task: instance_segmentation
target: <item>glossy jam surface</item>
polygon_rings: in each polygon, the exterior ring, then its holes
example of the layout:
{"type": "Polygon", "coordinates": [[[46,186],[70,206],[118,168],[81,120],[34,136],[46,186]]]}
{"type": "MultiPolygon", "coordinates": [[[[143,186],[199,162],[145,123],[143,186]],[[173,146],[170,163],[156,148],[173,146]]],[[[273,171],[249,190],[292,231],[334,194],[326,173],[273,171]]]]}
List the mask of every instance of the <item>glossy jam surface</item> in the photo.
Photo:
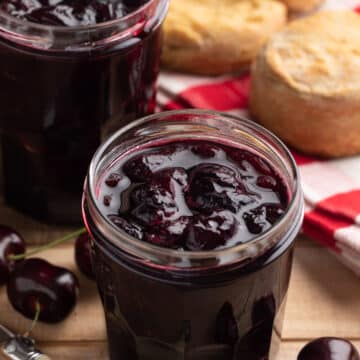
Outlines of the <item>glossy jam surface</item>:
{"type": "Polygon", "coordinates": [[[0,5],[0,9],[15,17],[25,20],[46,25],[68,26],[91,25],[116,19],[125,16],[147,2],[147,0],[1,0],[0,5]]]}
{"type": "Polygon", "coordinates": [[[360,355],[356,348],[348,341],[344,339],[339,338],[323,337],[325,338],[320,338],[313,341],[304,346],[304,347],[300,352],[298,356],[298,360],[360,360],[360,355]]]}
{"type": "Polygon", "coordinates": [[[120,228],[132,236],[149,243],[169,248],[193,251],[209,250],[234,246],[248,241],[267,230],[281,218],[288,204],[287,188],[275,169],[261,156],[247,150],[200,140],[169,143],[155,147],[147,148],[123,158],[113,166],[104,178],[100,193],[99,202],[103,212],[120,228]]]}

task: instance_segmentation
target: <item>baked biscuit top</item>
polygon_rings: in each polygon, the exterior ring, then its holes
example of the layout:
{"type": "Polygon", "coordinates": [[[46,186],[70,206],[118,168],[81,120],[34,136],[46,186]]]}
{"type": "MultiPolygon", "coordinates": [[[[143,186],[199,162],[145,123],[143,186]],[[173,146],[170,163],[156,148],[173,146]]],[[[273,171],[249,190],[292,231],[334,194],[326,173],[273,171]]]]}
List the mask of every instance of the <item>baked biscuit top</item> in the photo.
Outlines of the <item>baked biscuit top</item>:
{"type": "Polygon", "coordinates": [[[175,48],[178,47],[182,49],[186,48],[193,49],[206,47],[207,43],[211,43],[216,39],[221,39],[225,42],[236,41],[237,34],[242,30],[249,30],[249,42],[251,43],[251,34],[253,37],[255,31],[263,29],[263,23],[269,22],[269,14],[273,14],[275,19],[279,13],[283,16],[284,8],[282,4],[275,0],[172,0],[170,6],[170,10],[164,25],[165,33],[165,42],[166,46],[175,48]]]}
{"type": "Polygon", "coordinates": [[[294,21],[281,32],[275,35],[264,49],[263,56],[259,56],[259,62],[266,61],[273,75],[281,77],[286,84],[298,91],[305,93],[315,93],[326,97],[331,96],[348,96],[353,94],[358,96],[360,92],[360,16],[353,11],[338,11],[336,12],[322,12],[310,17],[294,21]]]}

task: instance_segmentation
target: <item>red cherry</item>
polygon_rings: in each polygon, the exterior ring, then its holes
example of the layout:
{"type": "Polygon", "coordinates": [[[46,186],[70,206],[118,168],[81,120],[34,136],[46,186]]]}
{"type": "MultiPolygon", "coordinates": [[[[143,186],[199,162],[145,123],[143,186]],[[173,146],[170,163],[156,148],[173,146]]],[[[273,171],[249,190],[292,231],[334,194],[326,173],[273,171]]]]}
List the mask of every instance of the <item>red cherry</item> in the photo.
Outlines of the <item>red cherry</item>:
{"type": "Polygon", "coordinates": [[[344,339],[338,338],[323,337],[315,340],[305,345],[298,355],[298,360],[360,360],[359,354],[355,347],[348,341],[344,339]]]}
{"type": "Polygon", "coordinates": [[[11,272],[15,268],[16,261],[9,258],[12,255],[24,254],[26,246],[24,241],[22,237],[14,230],[9,227],[0,224],[0,286],[5,284],[7,281],[11,272]]]}
{"type": "Polygon", "coordinates": [[[79,286],[78,280],[74,274],[65,268],[55,266],[44,260],[36,258],[31,258],[16,264],[14,271],[11,274],[7,284],[7,292],[9,300],[15,309],[25,316],[31,319],[35,318],[38,303],[40,308],[39,320],[50,323],[54,323],[62,321],[66,317],[67,317],[74,307],[78,296],[79,286]]]}
{"type": "Polygon", "coordinates": [[[91,249],[90,236],[87,232],[79,236],[76,240],[75,245],[75,260],[77,265],[81,272],[85,275],[90,279],[94,280],[95,276],[93,270],[91,260],[91,249]]]}

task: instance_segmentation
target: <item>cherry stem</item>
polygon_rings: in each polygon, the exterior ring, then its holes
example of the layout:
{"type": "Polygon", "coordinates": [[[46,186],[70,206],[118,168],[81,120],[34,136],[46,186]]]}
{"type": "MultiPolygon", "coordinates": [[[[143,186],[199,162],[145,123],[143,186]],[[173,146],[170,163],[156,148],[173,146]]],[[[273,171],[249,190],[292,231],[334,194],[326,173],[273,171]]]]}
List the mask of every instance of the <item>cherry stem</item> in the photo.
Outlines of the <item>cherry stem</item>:
{"type": "Polygon", "coordinates": [[[41,310],[40,302],[36,301],[35,306],[36,312],[29,329],[25,332],[23,336],[25,337],[29,337],[30,335],[37,323],[38,322],[41,310]]]}
{"type": "Polygon", "coordinates": [[[40,246],[32,250],[22,254],[12,255],[11,254],[8,258],[9,260],[13,260],[15,261],[25,259],[26,257],[34,255],[43,251],[54,247],[55,246],[65,242],[75,237],[87,232],[86,228],[82,227],[84,228],[82,228],[59,239],[53,241],[49,243],[42,246],[40,246]]]}

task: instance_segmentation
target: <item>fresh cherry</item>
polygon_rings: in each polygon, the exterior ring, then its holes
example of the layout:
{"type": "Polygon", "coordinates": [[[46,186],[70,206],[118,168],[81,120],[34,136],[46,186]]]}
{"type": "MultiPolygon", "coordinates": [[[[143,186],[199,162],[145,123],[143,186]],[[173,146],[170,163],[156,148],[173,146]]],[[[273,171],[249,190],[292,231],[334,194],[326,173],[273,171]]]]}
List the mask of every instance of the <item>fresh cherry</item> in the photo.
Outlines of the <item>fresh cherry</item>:
{"type": "Polygon", "coordinates": [[[37,303],[40,307],[39,320],[50,323],[55,323],[63,320],[72,310],[76,303],[79,287],[78,281],[75,275],[67,269],[55,266],[44,260],[36,258],[30,258],[16,264],[14,271],[12,272],[7,284],[7,292],[9,300],[15,309],[30,319],[34,319],[37,311],[37,303]]]}
{"type": "Polygon", "coordinates": [[[90,236],[87,232],[78,236],[75,243],[75,260],[77,265],[81,272],[85,275],[90,279],[95,279],[95,277],[92,266],[91,259],[91,249],[90,236]]]}
{"type": "Polygon", "coordinates": [[[5,284],[7,281],[11,272],[14,269],[16,262],[15,260],[11,260],[11,255],[16,255],[25,253],[25,243],[22,237],[14,230],[9,227],[0,224],[0,286],[5,284]]]}
{"type": "Polygon", "coordinates": [[[305,345],[300,352],[297,359],[300,360],[360,360],[360,356],[359,353],[353,345],[348,341],[344,339],[338,338],[328,337],[324,337],[315,340],[305,345]]]}

